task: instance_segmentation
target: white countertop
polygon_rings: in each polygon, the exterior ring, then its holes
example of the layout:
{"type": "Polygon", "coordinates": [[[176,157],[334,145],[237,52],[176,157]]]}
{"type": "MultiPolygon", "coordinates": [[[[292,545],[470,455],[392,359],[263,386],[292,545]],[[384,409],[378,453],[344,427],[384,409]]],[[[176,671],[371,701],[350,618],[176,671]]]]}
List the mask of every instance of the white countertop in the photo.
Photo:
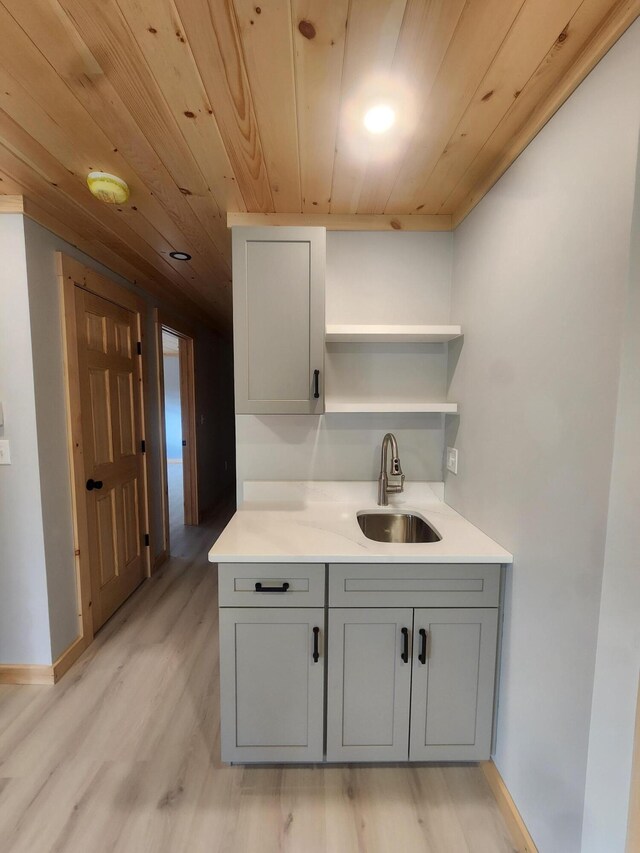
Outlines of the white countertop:
{"type": "Polygon", "coordinates": [[[513,563],[512,555],[444,503],[442,483],[405,483],[405,493],[389,497],[389,508],[377,507],[377,482],[245,482],[244,501],[209,552],[210,562],[271,562],[452,563],[513,563]],[[358,527],[357,514],[362,511],[380,512],[396,510],[410,511],[423,517],[443,538],[435,543],[390,544],[367,539],[358,527]]]}

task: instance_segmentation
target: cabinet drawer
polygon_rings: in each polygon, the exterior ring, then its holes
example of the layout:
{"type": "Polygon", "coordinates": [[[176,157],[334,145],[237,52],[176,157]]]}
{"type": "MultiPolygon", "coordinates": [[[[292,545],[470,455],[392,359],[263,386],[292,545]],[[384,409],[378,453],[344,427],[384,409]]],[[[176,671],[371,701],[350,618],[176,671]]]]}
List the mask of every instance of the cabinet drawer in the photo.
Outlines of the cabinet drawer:
{"type": "Polygon", "coordinates": [[[329,606],[338,607],[497,607],[499,602],[500,566],[483,564],[330,564],[329,569],[329,606]]]}
{"type": "Polygon", "coordinates": [[[266,563],[231,563],[218,565],[219,607],[323,607],[325,602],[325,564],[266,563]]]}

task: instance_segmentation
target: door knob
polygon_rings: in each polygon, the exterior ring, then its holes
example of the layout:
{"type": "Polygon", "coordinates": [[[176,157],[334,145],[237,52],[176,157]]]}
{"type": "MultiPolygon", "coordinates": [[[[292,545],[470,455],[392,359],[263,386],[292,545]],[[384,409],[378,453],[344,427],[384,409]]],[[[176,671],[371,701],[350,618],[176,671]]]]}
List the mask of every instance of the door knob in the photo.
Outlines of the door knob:
{"type": "Polygon", "coordinates": [[[95,489],[98,490],[102,489],[103,485],[103,481],[99,480],[94,480],[91,478],[86,481],[86,487],[87,491],[91,491],[95,489]]]}

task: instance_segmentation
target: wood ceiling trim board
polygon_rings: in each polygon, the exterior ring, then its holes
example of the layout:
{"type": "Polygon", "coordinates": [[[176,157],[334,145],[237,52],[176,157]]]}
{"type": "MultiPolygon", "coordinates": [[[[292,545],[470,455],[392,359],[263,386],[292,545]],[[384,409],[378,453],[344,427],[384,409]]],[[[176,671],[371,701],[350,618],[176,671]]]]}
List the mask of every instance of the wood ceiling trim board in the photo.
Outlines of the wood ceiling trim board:
{"type": "Polygon", "coordinates": [[[444,205],[443,212],[452,212],[454,227],[458,225],[496,182],[603,56],[640,14],[640,0],[622,0],[613,5],[605,0],[584,0],[566,29],[564,38],[556,42],[482,149],[444,205]]]}
{"type": "MultiPolygon", "coordinates": [[[[145,238],[151,226],[159,234],[163,248],[158,249],[158,239],[146,241],[165,255],[174,248],[186,246],[187,241],[155,197],[142,184],[142,192],[135,190],[140,184],[126,163],[92,123],[91,119],[57,75],[49,75],[59,83],[58,89],[53,93],[51,110],[56,112],[56,121],[31,96],[0,64],[0,106],[26,132],[63,166],[72,175],[78,178],[88,201],[90,197],[84,182],[84,175],[96,168],[112,171],[129,181],[134,188],[134,204],[131,200],[120,208],[132,229],[145,238]],[[95,159],[82,150],[85,142],[93,152],[95,159]],[[73,109],[65,110],[65,102],[70,99],[73,109]],[[73,138],[67,134],[71,130],[76,134],[73,138]]],[[[228,274],[225,262],[217,253],[209,252],[205,258],[195,252],[191,267],[208,282],[212,273],[225,278],[228,274]]],[[[4,52],[0,56],[0,63],[9,61],[17,71],[19,58],[4,52]]],[[[32,57],[25,51],[20,50],[19,54],[29,61],[32,57]]],[[[30,66],[37,73],[37,63],[30,66]]]]}
{"type": "Polygon", "coordinates": [[[238,184],[247,208],[266,212],[274,209],[272,196],[250,89],[244,65],[239,33],[231,0],[210,3],[206,0],[174,0],[182,22],[182,26],[193,53],[200,77],[212,108],[238,184]]]}
{"type": "Polygon", "coordinates": [[[273,0],[258,6],[254,0],[233,0],[245,65],[261,139],[275,212],[301,211],[300,169],[297,132],[297,120],[292,35],[291,6],[289,0],[273,0]]]}
{"type": "Polygon", "coordinates": [[[199,293],[193,282],[186,279],[180,271],[175,270],[167,263],[166,259],[132,231],[111,208],[89,195],[87,200],[85,188],[38,143],[24,131],[5,113],[0,110],[0,166],[15,180],[38,197],[60,196],[76,209],[76,215],[90,219],[101,232],[101,240],[126,257],[131,253],[131,263],[150,277],[158,274],[190,292],[199,293]]]}
{"type": "MultiPolygon", "coordinates": [[[[97,125],[109,128],[109,137],[128,165],[142,179],[131,186],[153,194],[178,229],[185,234],[187,245],[206,256],[219,254],[226,269],[230,270],[230,247],[222,214],[210,192],[199,201],[200,209],[211,207],[211,213],[204,222],[180,190],[156,152],[142,133],[117,93],[63,10],[50,0],[30,0],[29,4],[18,0],[2,0],[15,19],[67,87],[97,125]]],[[[37,59],[21,41],[21,50],[28,54],[30,72],[39,67],[37,59]]],[[[38,77],[32,85],[34,93],[38,91],[38,77]]],[[[42,68],[43,79],[50,79],[42,68]]]]}
{"type": "Polygon", "coordinates": [[[424,111],[385,208],[385,212],[416,212],[420,205],[431,173],[511,26],[525,0],[485,0],[477,3],[469,3],[465,6],[425,106],[424,111]]]}
{"type": "Polygon", "coordinates": [[[389,78],[405,13],[406,0],[350,0],[341,89],[341,112],[339,120],[336,151],[333,168],[330,209],[332,213],[356,213],[369,161],[377,157],[388,138],[371,136],[362,125],[362,115],[371,104],[371,99],[381,97],[378,93],[389,78]]]}
{"type": "Polygon", "coordinates": [[[0,213],[24,213],[24,197],[19,194],[0,194],[0,213]]]}
{"type": "MultiPolygon", "coordinates": [[[[467,0],[434,0],[430,3],[423,0],[408,0],[392,68],[393,75],[419,94],[420,104],[426,103],[467,0]]],[[[395,159],[389,163],[369,163],[356,211],[360,214],[379,214],[383,213],[411,142],[410,138],[402,143],[395,159]]]]}
{"type": "MultiPolygon", "coordinates": [[[[181,132],[218,204],[226,210],[229,206],[246,210],[241,190],[235,178],[231,163],[210,101],[199,73],[198,67],[190,45],[184,34],[184,28],[173,0],[117,0],[118,6],[140,54],[146,63],[168,108],[181,132]]],[[[193,193],[188,183],[182,188],[193,193]]]]}
{"type": "Polygon", "coordinates": [[[328,230],[343,231],[451,231],[452,221],[450,215],[418,215],[414,214],[394,215],[336,214],[332,213],[326,214],[269,214],[235,213],[229,212],[227,216],[227,224],[229,228],[236,226],[321,226],[328,230]]]}
{"type": "Polygon", "coordinates": [[[302,200],[302,211],[306,213],[328,213],[330,209],[333,171],[339,116],[341,83],[349,2],[345,0],[292,0],[292,19],[300,165],[302,200]]]}
{"type": "Polygon", "coordinates": [[[583,0],[526,0],[487,73],[481,82],[470,104],[447,144],[426,184],[421,200],[427,210],[439,211],[450,192],[452,186],[456,186],[473,160],[538,67],[542,58],[556,41],[583,0]]]}

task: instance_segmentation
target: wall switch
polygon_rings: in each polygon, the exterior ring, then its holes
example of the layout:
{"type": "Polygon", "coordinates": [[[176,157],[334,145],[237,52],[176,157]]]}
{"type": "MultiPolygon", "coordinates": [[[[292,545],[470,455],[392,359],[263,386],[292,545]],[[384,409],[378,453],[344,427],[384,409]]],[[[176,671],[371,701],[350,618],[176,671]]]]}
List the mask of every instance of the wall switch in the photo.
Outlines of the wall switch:
{"type": "Polygon", "coordinates": [[[455,448],[447,447],[446,464],[447,470],[456,475],[458,471],[458,450],[455,448]]]}
{"type": "Polygon", "coordinates": [[[0,442],[0,465],[7,465],[11,464],[10,455],[10,448],[9,441],[3,438],[0,442]]]}

